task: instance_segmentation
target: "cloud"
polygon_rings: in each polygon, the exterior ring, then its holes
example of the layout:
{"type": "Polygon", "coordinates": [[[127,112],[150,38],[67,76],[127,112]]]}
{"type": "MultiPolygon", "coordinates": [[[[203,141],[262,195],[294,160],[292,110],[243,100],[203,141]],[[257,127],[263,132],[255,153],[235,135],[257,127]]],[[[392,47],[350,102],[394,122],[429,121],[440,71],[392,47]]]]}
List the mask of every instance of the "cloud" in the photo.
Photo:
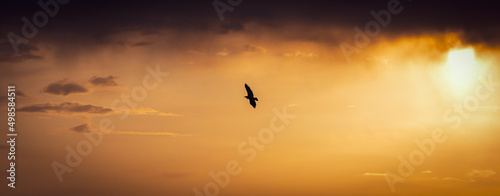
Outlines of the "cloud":
{"type": "Polygon", "coordinates": [[[232,31],[234,32],[243,31],[244,31],[244,26],[243,24],[238,22],[233,21],[231,22],[222,24],[220,27],[221,28],[220,33],[223,34],[227,34],[232,31]]]}
{"type": "Polygon", "coordinates": [[[8,40],[4,40],[6,41],[0,41],[0,62],[5,62],[14,63],[21,62],[26,60],[30,60],[43,59],[43,56],[37,55],[38,51],[39,53],[39,48],[34,45],[33,43],[28,45],[24,44],[20,44],[18,53],[15,53],[11,44],[8,40]]]}
{"type": "Polygon", "coordinates": [[[387,174],[385,173],[374,173],[366,172],[368,173],[364,173],[363,176],[387,176],[387,174]]]}
{"type": "Polygon", "coordinates": [[[87,133],[91,131],[89,131],[90,127],[89,128],[88,124],[84,123],[86,124],[79,125],[72,128],[70,130],[81,133],[87,133]]]}
{"type": "Polygon", "coordinates": [[[253,54],[266,53],[267,51],[266,49],[260,46],[255,45],[251,44],[247,45],[245,45],[243,50],[243,54],[253,54]]]}
{"type": "Polygon", "coordinates": [[[16,93],[16,97],[28,97],[28,96],[25,92],[18,90],[17,89],[15,95],[16,93]]]}
{"type": "MultiPolygon", "coordinates": [[[[15,91],[16,98],[24,97],[28,97],[28,95],[22,91],[18,90],[15,91]]],[[[0,95],[0,104],[7,103],[8,101],[8,96],[6,95],[0,95]]]]}
{"type": "MultiPolygon", "coordinates": [[[[131,2],[121,2],[120,6],[115,9],[109,9],[110,0],[86,1],[76,6],[65,7],[64,21],[52,21],[50,28],[44,28],[44,36],[38,36],[27,44],[20,44],[19,47],[31,47],[27,49],[20,49],[19,54],[15,54],[7,37],[0,38],[0,61],[6,61],[13,62],[36,58],[41,58],[36,49],[38,39],[42,46],[47,44],[55,48],[55,56],[63,58],[65,54],[73,54],[83,49],[94,49],[110,43],[113,36],[128,32],[137,32],[139,36],[158,35],[164,32],[174,32],[176,36],[171,36],[179,43],[184,43],[192,37],[198,37],[202,40],[210,40],[215,36],[227,36],[220,33],[240,32],[244,30],[247,35],[263,36],[261,29],[270,29],[269,35],[291,40],[303,40],[322,43],[331,43],[335,45],[344,40],[341,35],[349,35],[350,40],[354,34],[353,27],[357,26],[362,29],[369,21],[377,21],[370,15],[370,10],[379,11],[387,8],[387,2],[373,1],[291,1],[284,3],[280,1],[257,1],[245,2],[244,9],[238,9],[222,23],[218,19],[217,15],[212,8],[211,2],[203,1],[198,2],[186,1],[178,1],[174,4],[167,1],[155,1],[139,4],[131,2]],[[93,10],[93,17],[80,17],[86,15],[88,10],[93,10]],[[291,31],[295,26],[308,31],[291,31]],[[80,47],[71,47],[76,44],[80,47]]],[[[500,42],[500,37],[496,36],[500,31],[495,22],[500,19],[494,1],[482,2],[470,7],[470,2],[445,0],[440,2],[430,1],[421,1],[417,2],[401,1],[401,6],[405,8],[401,14],[395,15],[387,28],[383,28],[382,34],[387,37],[396,39],[403,35],[420,35],[430,33],[450,31],[462,32],[466,42],[498,46],[500,42]],[[468,10],[467,20],[464,20],[463,10],[468,10]]],[[[21,34],[18,10],[36,10],[40,8],[36,3],[12,1],[6,1],[3,6],[7,10],[0,13],[1,31],[21,34]]],[[[139,42],[135,45],[143,45],[148,42],[139,42]]]]}
{"type": "Polygon", "coordinates": [[[225,48],[224,49],[216,53],[217,56],[226,56],[230,54],[230,51],[225,48]]]}
{"type": "Polygon", "coordinates": [[[89,91],[83,86],[79,84],[75,83],[66,83],[65,80],[61,80],[61,81],[56,82],[48,85],[47,87],[43,89],[43,92],[56,95],[62,95],[67,96],[65,95],[80,93],[85,93],[89,91]]]}
{"type": "Polygon", "coordinates": [[[92,114],[106,114],[112,112],[112,109],[99,106],[97,106],[90,104],[82,104],[74,102],[65,102],[57,104],[52,103],[38,104],[22,107],[17,111],[21,112],[25,112],[46,113],[67,113],[71,114],[74,113],[78,113],[85,114],[83,113],[92,114]]]}
{"type": "Polygon", "coordinates": [[[197,135],[187,134],[183,134],[168,132],[151,132],[133,131],[113,131],[112,134],[117,134],[132,135],[136,135],[153,136],[171,136],[175,137],[182,136],[195,136],[197,135]]]}
{"type": "Polygon", "coordinates": [[[169,113],[161,112],[151,108],[140,107],[140,108],[131,109],[129,112],[131,113],[129,114],[140,115],[149,115],[166,116],[176,116],[174,117],[180,116],[179,114],[171,113],[169,113]]]}
{"type": "Polygon", "coordinates": [[[94,76],[91,78],[89,80],[90,83],[95,86],[116,86],[118,85],[115,80],[117,77],[111,75],[107,77],[100,77],[94,76]]]}
{"type": "Polygon", "coordinates": [[[431,174],[433,172],[429,170],[425,171],[420,172],[423,174],[431,174]]]}
{"type": "Polygon", "coordinates": [[[302,51],[297,51],[295,52],[291,52],[283,54],[283,56],[288,57],[305,57],[307,58],[315,57],[319,56],[311,52],[310,53],[300,52],[302,51]]]}
{"type": "Polygon", "coordinates": [[[496,172],[491,170],[475,170],[475,169],[465,175],[469,176],[467,177],[476,178],[486,178],[491,176],[495,174],[496,174],[496,172]]]}
{"type": "Polygon", "coordinates": [[[444,177],[446,178],[442,178],[442,180],[447,181],[463,182],[473,182],[475,181],[469,180],[462,180],[457,178],[449,177],[444,177]]]}
{"type": "Polygon", "coordinates": [[[487,178],[497,173],[491,170],[475,170],[475,169],[465,175],[469,178],[467,179],[462,179],[451,177],[446,177],[441,180],[447,181],[466,182],[476,182],[476,179],[481,178],[487,178]]]}
{"type": "MultiPolygon", "coordinates": [[[[175,133],[171,132],[159,131],[155,132],[149,131],[120,131],[114,130],[110,132],[110,134],[125,135],[133,135],[152,136],[163,136],[182,137],[195,136],[197,135],[189,134],[175,133]]],[[[87,123],[86,123],[70,128],[70,130],[81,133],[86,133],[90,132],[91,128],[87,123]]]]}

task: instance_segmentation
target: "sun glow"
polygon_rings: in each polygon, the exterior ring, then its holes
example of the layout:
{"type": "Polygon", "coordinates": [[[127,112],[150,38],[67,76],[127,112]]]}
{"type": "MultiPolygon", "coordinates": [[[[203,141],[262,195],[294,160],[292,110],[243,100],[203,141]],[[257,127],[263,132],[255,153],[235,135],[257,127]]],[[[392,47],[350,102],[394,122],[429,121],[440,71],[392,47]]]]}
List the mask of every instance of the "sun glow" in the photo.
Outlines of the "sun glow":
{"type": "Polygon", "coordinates": [[[455,95],[461,97],[466,94],[474,83],[476,79],[477,65],[475,58],[474,50],[471,48],[466,48],[468,49],[453,50],[448,53],[448,58],[446,66],[446,73],[452,88],[455,95]]]}

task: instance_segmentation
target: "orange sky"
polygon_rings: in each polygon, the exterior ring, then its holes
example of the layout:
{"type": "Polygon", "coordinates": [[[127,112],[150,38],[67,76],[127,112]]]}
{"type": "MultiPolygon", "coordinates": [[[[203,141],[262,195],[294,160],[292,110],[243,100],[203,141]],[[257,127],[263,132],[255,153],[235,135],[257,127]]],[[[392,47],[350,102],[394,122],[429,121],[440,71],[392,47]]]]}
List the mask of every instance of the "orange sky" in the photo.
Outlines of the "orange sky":
{"type": "MultiPolygon", "coordinates": [[[[480,102],[480,108],[465,119],[457,131],[451,128],[454,123],[446,122],[442,114],[456,104],[463,104],[464,97],[458,97],[451,91],[453,83],[445,79],[452,72],[446,69],[449,51],[464,48],[473,48],[478,76],[499,81],[496,67],[498,51],[480,46],[463,46],[453,33],[440,36],[409,37],[391,41],[381,41],[365,49],[351,64],[335,58],[340,51],[320,45],[306,42],[283,43],[278,46],[269,42],[238,36],[221,39],[220,44],[230,40],[232,44],[212,50],[196,50],[178,51],[173,55],[158,55],[151,51],[157,49],[123,48],[119,53],[106,49],[85,52],[74,59],[63,61],[49,58],[37,64],[51,67],[40,72],[5,77],[3,81],[15,81],[16,88],[29,96],[18,98],[18,108],[48,103],[57,104],[67,102],[113,109],[111,113],[98,114],[50,109],[47,113],[18,111],[19,147],[19,196],[45,190],[58,191],[62,194],[77,191],[83,195],[89,193],[135,193],[183,195],[193,195],[192,188],[203,190],[204,185],[213,181],[208,172],[225,170],[228,161],[236,159],[242,169],[241,173],[231,178],[229,185],[219,191],[221,195],[388,195],[452,194],[457,195],[490,195],[498,192],[498,143],[498,86],[488,99],[480,102]],[[84,134],[70,129],[84,123],[91,129],[98,129],[101,119],[110,119],[116,128],[110,133],[103,134],[103,141],[93,148],[72,173],[64,173],[61,184],[51,166],[54,161],[65,163],[66,147],[76,148],[77,144],[87,139],[84,134]],[[404,183],[397,183],[393,194],[385,179],[386,171],[398,174],[399,156],[408,157],[410,153],[418,149],[413,140],[430,138],[435,127],[446,129],[447,141],[436,144],[436,148],[404,183]],[[239,145],[250,136],[257,136],[260,130],[268,127],[276,109],[282,111],[284,106],[290,114],[297,115],[283,131],[274,134],[274,139],[251,161],[245,161],[249,154],[238,153],[239,145]],[[114,100],[131,93],[134,87],[141,86],[148,66],[154,69],[157,64],[161,71],[170,73],[156,88],[148,91],[145,99],[122,120],[123,111],[111,105],[114,100]],[[75,83],[85,88],[88,92],[56,95],[45,92],[50,83],[62,84],[75,83]],[[245,99],[244,83],[249,83],[259,100],[256,109],[251,108],[245,99]],[[94,76],[104,78],[113,75],[114,86],[97,86],[88,81],[94,76]],[[57,63],[78,63],[77,67],[70,70],[59,68],[57,63]],[[262,50],[245,52],[244,47],[249,41],[262,50]],[[219,52],[225,49],[230,54],[223,56],[219,52]],[[342,65],[334,67],[328,66],[338,62],[342,65]]],[[[475,89],[463,89],[466,95],[473,95],[475,89]]],[[[471,86],[476,87],[480,82],[474,79],[471,86]]],[[[126,105],[121,101],[117,107],[126,105]]]]}
{"type": "MultiPolygon", "coordinates": [[[[1,85],[14,84],[19,93],[16,100],[17,152],[17,186],[15,190],[9,189],[4,178],[0,192],[16,195],[196,195],[196,189],[203,195],[236,195],[240,196],[269,195],[364,195],[369,196],[392,195],[454,195],[458,196],[481,195],[487,196],[500,194],[500,156],[500,120],[500,48],[491,45],[467,41],[466,32],[458,30],[432,31],[417,34],[389,32],[376,37],[347,61],[339,45],[322,40],[294,39],[289,37],[330,34],[340,40],[353,39],[353,28],[312,26],[304,35],[297,32],[303,27],[290,23],[279,29],[257,23],[247,22],[244,31],[225,34],[208,34],[168,30],[148,34],[133,30],[124,30],[107,37],[106,44],[86,44],[84,39],[69,45],[45,43],[58,34],[41,34],[40,41],[29,42],[38,48],[29,52],[44,58],[29,58],[16,62],[2,61],[1,85]],[[222,187],[209,173],[228,172],[233,162],[235,173],[222,187]],[[88,148],[77,164],[67,163],[68,149],[88,148]],[[244,97],[246,82],[259,100],[254,110],[244,97]],[[432,141],[432,151],[426,154],[416,142],[432,141]],[[263,131],[274,135],[267,143],[262,141],[263,131]],[[391,186],[395,174],[405,181],[391,186]],[[101,141],[93,144],[87,136],[101,137],[101,141]],[[111,130],[101,130],[103,122],[110,123],[111,130]],[[71,171],[57,174],[62,164],[71,171]],[[253,146],[250,141],[254,136],[261,145],[253,146]],[[289,118],[283,120],[283,113],[289,113],[289,118]],[[156,70],[161,76],[150,74],[156,70]],[[443,129],[440,136],[435,129],[443,129]],[[283,131],[272,131],[279,126],[283,131]],[[407,165],[414,169],[409,173],[407,165]]],[[[10,162],[2,155],[0,164],[4,169],[10,162]]],[[[6,155],[9,147],[2,142],[0,152],[6,155]]],[[[6,105],[6,96],[1,96],[0,104],[6,105]]]]}

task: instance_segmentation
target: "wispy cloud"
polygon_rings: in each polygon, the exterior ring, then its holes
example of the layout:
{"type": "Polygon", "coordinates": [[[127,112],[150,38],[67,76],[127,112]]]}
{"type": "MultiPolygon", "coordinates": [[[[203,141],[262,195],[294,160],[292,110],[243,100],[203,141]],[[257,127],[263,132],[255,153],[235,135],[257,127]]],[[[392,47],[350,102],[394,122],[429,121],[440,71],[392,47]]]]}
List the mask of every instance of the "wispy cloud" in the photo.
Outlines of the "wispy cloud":
{"type": "Polygon", "coordinates": [[[249,55],[262,54],[267,52],[267,49],[263,48],[265,47],[255,45],[253,44],[246,44],[248,45],[244,45],[243,48],[234,48],[230,50],[230,49],[225,48],[215,53],[216,56],[220,56],[239,55],[249,55]]]}
{"type": "Polygon", "coordinates": [[[363,176],[387,176],[387,174],[385,173],[376,173],[366,172],[368,173],[364,173],[363,176]]]}
{"type": "Polygon", "coordinates": [[[249,45],[245,45],[244,48],[242,52],[247,55],[254,54],[266,53],[267,51],[268,50],[263,47],[252,44],[247,44],[249,45]]]}
{"type": "Polygon", "coordinates": [[[184,134],[169,132],[151,132],[133,131],[113,131],[112,134],[117,134],[132,135],[136,135],[153,136],[171,136],[175,137],[184,136],[195,136],[197,135],[188,134],[184,134]]]}
{"type": "Polygon", "coordinates": [[[461,179],[452,177],[448,177],[442,178],[442,180],[447,181],[466,182],[475,182],[480,178],[487,178],[495,174],[496,174],[496,172],[491,170],[477,170],[475,169],[470,172],[469,172],[465,175],[469,178],[467,179],[461,179]]]}
{"type": "Polygon", "coordinates": [[[431,174],[433,172],[429,170],[425,171],[423,171],[420,173],[427,174],[431,174]]]}
{"type": "Polygon", "coordinates": [[[350,105],[346,106],[346,108],[355,108],[357,106],[353,105],[350,105]]]}
{"type": "Polygon", "coordinates": [[[217,56],[226,56],[230,54],[232,52],[225,48],[224,49],[216,53],[217,56]]]}
{"type": "Polygon", "coordinates": [[[313,54],[315,53],[309,52],[310,53],[299,51],[295,51],[297,52],[290,52],[283,54],[283,56],[288,57],[305,57],[309,58],[313,57],[317,57],[319,55],[313,54]]]}
{"type": "Polygon", "coordinates": [[[446,178],[442,178],[442,180],[447,181],[462,182],[475,182],[475,180],[464,180],[452,177],[444,177],[446,178]]]}
{"type": "Polygon", "coordinates": [[[180,116],[179,114],[171,113],[161,112],[157,110],[150,108],[140,107],[142,108],[138,108],[132,109],[130,110],[130,114],[139,115],[150,115],[165,116],[169,116],[176,117],[180,116]]]}
{"type": "MultiPolygon", "coordinates": [[[[109,134],[124,135],[134,135],[153,136],[163,136],[180,137],[195,136],[197,135],[190,134],[176,133],[172,132],[160,131],[124,131],[114,130],[109,134]]],[[[85,123],[80,125],[70,128],[70,130],[81,133],[86,133],[90,132],[91,128],[89,124],[85,123]]],[[[96,129],[92,130],[95,131],[95,130],[96,129]]]]}
{"type": "Polygon", "coordinates": [[[90,104],[83,104],[75,102],[65,102],[57,104],[54,103],[36,104],[19,108],[18,112],[22,112],[45,113],[62,113],[69,114],[76,113],[85,114],[83,113],[92,114],[107,114],[112,112],[112,109],[94,105],[90,104]]]}
{"type": "Polygon", "coordinates": [[[496,174],[496,172],[491,170],[477,170],[475,169],[465,175],[469,176],[467,177],[476,178],[486,178],[492,176],[492,175],[496,174]]]}
{"type": "Polygon", "coordinates": [[[70,130],[81,133],[87,133],[91,131],[89,131],[90,127],[89,128],[88,124],[84,123],[86,124],[79,125],[72,128],[70,130]]]}

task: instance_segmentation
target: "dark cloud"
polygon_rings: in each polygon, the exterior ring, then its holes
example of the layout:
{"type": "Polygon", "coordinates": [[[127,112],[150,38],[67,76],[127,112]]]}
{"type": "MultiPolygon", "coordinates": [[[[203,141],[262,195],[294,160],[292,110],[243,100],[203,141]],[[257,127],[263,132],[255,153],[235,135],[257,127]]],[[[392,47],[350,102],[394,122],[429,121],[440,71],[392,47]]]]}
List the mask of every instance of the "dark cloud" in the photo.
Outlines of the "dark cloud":
{"type": "MultiPolygon", "coordinates": [[[[15,98],[24,97],[28,97],[28,96],[25,92],[20,90],[16,90],[15,93],[15,98]]],[[[0,100],[4,100],[5,98],[5,101],[8,97],[7,95],[0,95],[0,100]]]]}
{"type": "MultiPolygon", "coordinates": [[[[259,31],[250,27],[266,27],[274,32],[294,26],[298,29],[285,35],[278,34],[279,38],[300,39],[320,42],[331,41],[333,45],[341,41],[333,35],[315,31],[310,29],[341,29],[353,34],[353,26],[363,27],[369,22],[375,20],[369,12],[387,9],[387,3],[391,0],[377,1],[362,0],[344,1],[328,1],[324,0],[302,1],[264,1],[260,0],[246,1],[223,14],[225,19],[221,22],[211,1],[120,1],[103,0],[99,1],[71,1],[65,5],[61,5],[58,14],[50,18],[48,22],[28,44],[20,44],[27,49],[20,49],[20,54],[13,54],[11,45],[5,36],[0,37],[0,61],[18,62],[23,60],[42,58],[35,54],[40,43],[55,47],[56,57],[66,57],[74,55],[78,50],[93,49],[115,43],[113,36],[126,32],[141,32],[140,36],[160,35],[166,31],[173,32],[176,43],[170,43],[172,47],[181,47],[187,44],[186,40],[193,37],[209,40],[215,36],[235,32],[243,32],[259,36],[259,31]]],[[[404,9],[401,13],[391,16],[391,21],[388,26],[383,28],[381,33],[387,37],[397,37],[397,35],[411,35],[429,32],[439,32],[456,31],[463,32],[464,39],[471,43],[479,43],[495,46],[500,45],[500,28],[497,24],[500,18],[495,1],[445,1],[399,0],[404,9]]],[[[20,19],[24,16],[30,17],[37,11],[42,10],[35,1],[6,1],[1,5],[0,20],[0,35],[6,35],[10,32],[20,35],[23,23],[20,19]]],[[[152,42],[132,42],[136,46],[143,46],[152,42]]]]}
{"type": "Polygon", "coordinates": [[[23,44],[19,45],[19,49],[18,53],[14,52],[13,48],[10,42],[6,40],[3,41],[2,42],[0,38],[0,62],[4,62],[13,63],[21,62],[26,60],[35,59],[43,59],[43,56],[38,55],[36,54],[39,50],[39,49],[36,45],[32,44],[23,44]]]}
{"type": "Polygon", "coordinates": [[[25,92],[18,90],[16,90],[16,96],[19,97],[28,97],[28,96],[25,92]]]}
{"type": "Polygon", "coordinates": [[[115,80],[117,77],[111,75],[107,77],[98,77],[96,76],[92,77],[89,81],[90,83],[96,86],[115,86],[119,85],[115,82],[115,80]]]}
{"type": "MultiPolygon", "coordinates": [[[[16,90],[16,91],[15,93],[16,97],[15,96],[16,100],[18,98],[23,97],[21,98],[28,97],[28,96],[24,91],[16,90]]],[[[0,104],[3,104],[9,102],[8,97],[7,95],[0,95],[0,104]]]]}
{"type": "Polygon", "coordinates": [[[65,102],[57,104],[52,103],[38,104],[22,107],[17,110],[20,112],[27,112],[50,113],[70,113],[68,114],[76,113],[99,114],[107,114],[113,111],[112,110],[112,109],[99,106],[97,106],[89,104],[82,104],[74,102],[65,102]]]}
{"type": "Polygon", "coordinates": [[[248,54],[261,53],[265,53],[267,50],[264,48],[263,47],[251,44],[247,44],[249,45],[245,45],[243,50],[242,51],[243,53],[248,54]]]}
{"type": "Polygon", "coordinates": [[[56,95],[63,95],[65,96],[71,94],[80,93],[84,93],[89,91],[83,86],[79,84],[75,83],[67,83],[63,80],[48,85],[47,87],[43,89],[43,92],[56,95]]]}
{"type": "Polygon", "coordinates": [[[89,128],[88,124],[84,123],[86,124],[82,124],[74,127],[70,129],[70,130],[81,133],[86,133],[90,132],[89,129],[90,131],[90,126],[89,128]]]}
{"type": "Polygon", "coordinates": [[[228,23],[223,23],[220,28],[221,28],[220,33],[222,34],[226,34],[230,32],[231,31],[237,32],[240,31],[244,31],[244,26],[243,24],[238,22],[233,21],[228,23]]]}

